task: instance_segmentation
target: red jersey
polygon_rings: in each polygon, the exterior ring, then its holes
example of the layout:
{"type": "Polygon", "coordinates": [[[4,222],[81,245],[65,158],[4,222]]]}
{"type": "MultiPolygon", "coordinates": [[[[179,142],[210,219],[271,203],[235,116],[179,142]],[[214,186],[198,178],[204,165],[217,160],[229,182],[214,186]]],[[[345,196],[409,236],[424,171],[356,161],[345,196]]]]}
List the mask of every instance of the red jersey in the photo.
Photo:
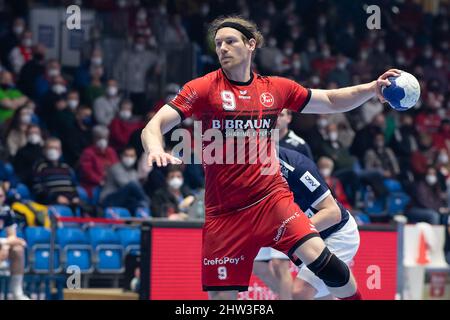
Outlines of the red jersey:
{"type": "MultiPolygon", "coordinates": [[[[270,77],[262,76],[252,73],[249,81],[245,83],[228,80],[221,68],[202,77],[193,80],[184,85],[176,97],[168,104],[178,112],[182,119],[193,116],[202,122],[202,135],[207,130],[212,128],[220,130],[224,137],[223,153],[226,158],[230,152],[229,146],[232,140],[236,141],[236,132],[244,135],[245,163],[234,161],[231,165],[225,158],[222,163],[216,163],[208,164],[203,154],[203,164],[205,172],[205,203],[206,215],[216,215],[237,212],[259,201],[274,192],[283,190],[290,193],[288,186],[279,169],[279,163],[274,152],[267,152],[270,162],[276,166],[273,174],[268,175],[262,174],[261,170],[268,166],[260,161],[250,161],[249,155],[252,150],[259,150],[264,131],[270,135],[270,130],[275,128],[278,115],[284,108],[298,112],[302,111],[309,101],[312,92],[291,80],[280,77],[270,77]],[[245,137],[247,131],[257,132],[257,141],[245,137]]],[[[269,150],[274,150],[270,139],[265,138],[269,150]]],[[[208,144],[203,142],[203,153],[208,144]]]]}

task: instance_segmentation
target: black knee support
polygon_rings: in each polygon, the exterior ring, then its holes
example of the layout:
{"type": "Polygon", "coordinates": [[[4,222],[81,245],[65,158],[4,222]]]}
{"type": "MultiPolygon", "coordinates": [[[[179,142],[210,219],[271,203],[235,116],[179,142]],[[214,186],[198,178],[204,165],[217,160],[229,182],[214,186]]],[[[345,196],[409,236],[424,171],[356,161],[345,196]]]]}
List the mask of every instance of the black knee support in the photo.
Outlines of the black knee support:
{"type": "Polygon", "coordinates": [[[325,248],[317,259],[313,262],[307,266],[316,276],[323,280],[326,285],[330,287],[341,287],[348,283],[350,276],[350,272],[348,267],[345,263],[330,252],[328,248],[325,248]]]}

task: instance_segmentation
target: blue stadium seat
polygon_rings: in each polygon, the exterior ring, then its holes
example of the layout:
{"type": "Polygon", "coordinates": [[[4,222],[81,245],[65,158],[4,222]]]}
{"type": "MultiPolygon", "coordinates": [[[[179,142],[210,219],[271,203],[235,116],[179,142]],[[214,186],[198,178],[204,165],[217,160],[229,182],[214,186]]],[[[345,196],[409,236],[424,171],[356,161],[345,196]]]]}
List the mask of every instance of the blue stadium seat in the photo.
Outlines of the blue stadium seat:
{"type": "Polygon", "coordinates": [[[116,231],[119,236],[122,245],[125,249],[125,253],[130,253],[135,255],[139,253],[141,238],[140,240],[141,234],[140,229],[136,228],[121,228],[116,231]]]}
{"type": "Polygon", "coordinates": [[[151,217],[151,212],[149,208],[140,207],[135,210],[135,217],[140,218],[146,218],[151,217]]]}
{"type": "MultiPolygon", "coordinates": [[[[39,273],[48,273],[50,268],[50,244],[51,234],[50,230],[43,227],[28,227],[25,231],[25,236],[29,250],[29,259],[30,267],[34,272],[39,273]]],[[[55,244],[54,258],[54,262],[53,267],[55,272],[59,272],[61,268],[59,249],[59,245],[55,244]]]]}
{"type": "Polygon", "coordinates": [[[96,256],[96,270],[101,273],[121,273],[124,271],[123,260],[123,247],[120,243],[120,239],[117,233],[112,228],[102,227],[93,227],[89,229],[90,241],[95,250],[96,256]]]}
{"type": "Polygon", "coordinates": [[[61,217],[74,217],[74,215],[70,207],[63,205],[51,205],[53,206],[49,206],[48,210],[50,215],[55,215],[61,217]]]}
{"type": "Polygon", "coordinates": [[[131,218],[131,215],[128,209],[120,207],[108,207],[107,209],[106,207],[105,216],[106,218],[115,219],[122,219],[131,218]]]}
{"type": "Polygon", "coordinates": [[[387,202],[387,210],[389,215],[404,214],[406,207],[409,203],[410,202],[410,198],[406,193],[402,192],[394,192],[390,194],[389,194],[387,202]]]}
{"type": "Polygon", "coordinates": [[[75,265],[78,266],[83,273],[92,273],[93,269],[92,256],[93,258],[92,249],[88,237],[85,232],[81,229],[72,227],[73,228],[61,228],[57,230],[57,236],[58,242],[63,251],[63,260],[66,267],[75,265]]]}

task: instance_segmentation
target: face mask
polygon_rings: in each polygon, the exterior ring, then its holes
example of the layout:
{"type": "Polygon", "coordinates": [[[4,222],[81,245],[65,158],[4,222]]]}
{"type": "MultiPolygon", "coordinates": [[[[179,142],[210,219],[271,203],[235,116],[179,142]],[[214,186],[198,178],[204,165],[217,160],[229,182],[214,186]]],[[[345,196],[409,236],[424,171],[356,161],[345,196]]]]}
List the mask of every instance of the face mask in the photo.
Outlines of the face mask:
{"type": "Polygon", "coordinates": [[[79,101],[78,100],[70,99],[72,100],[68,100],[68,105],[70,109],[75,110],[77,107],[79,103],[79,101]]]}
{"type": "Polygon", "coordinates": [[[325,168],[321,169],[320,173],[321,171],[321,173],[324,177],[328,177],[330,176],[332,171],[331,168],[325,168]]]}
{"type": "Polygon", "coordinates": [[[408,48],[412,48],[414,45],[414,41],[412,39],[408,39],[406,42],[406,47],[408,48]]]}
{"type": "Polygon", "coordinates": [[[139,11],[137,15],[137,19],[141,21],[145,21],[147,19],[147,15],[145,11],[139,11]]]}
{"type": "Polygon", "coordinates": [[[434,66],[437,68],[441,68],[443,65],[443,61],[439,59],[434,61],[434,66]]]}
{"type": "Polygon", "coordinates": [[[338,133],[335,131],[329,133],[329,137],[331,141],[336,141],[338,137],[338,133]]]}
{"type": "Polygon", "coordinates": [[[141,44],[136,44],[135,47],[136,51],[139,52],[143,52],[145,49],[145,45],[141,44]]]}
{"type": "Polygon", "coordinates": [[[269,47],[273,48],[276,47],[277,43],[276,39],[272,38],[270,39],[269,39],[268,43],[269,47]]]}
{"type": "Polygon", "coordinates": [[[128,168],[132,167],[135,163],[136,162],[136,158],[135,157],[131,157],[125,156],[123,157],[122,158],[122,162],[124,166],[128,168]]]}
{"type": "Polygon", "coordinates": [[[84,125],[88,127],[92,125],[92,118],[91,116],[87,116],[83,118],[82,117],[82,121],[83,125],[84,125]]]}
{"type": "Polygon", "coordinates": [[[449,160],[448,155],[444,153],[440,153],[442,154],[439,154],[438,159],[439,162],[443,164],[447,164],[449,160]]]}
{"type": "Polygon", "coordinates": [[[337,64],[337,68],[340,70],[344,70],[346,66],[346,63],[342,62],[341,62],[337,64]]]}
{"type": "Polygon", "coordinates": [[[51,77],[58,76],[60,75],[60,70],[58,69],[49,69],[48,71],[48,75],[51,77]]]}
{"type": "Polygon", "coordinates": [[[27,124],[31,123],[32,116],[29,114],[23,114],[25,115],[21,115],[20,120],[22,124],[27,124]]]}
{"type": "Polygon", "coordinates": [[[61,84],[57,84],[52,87],[53,92],[59,95],[60,95],[66,92],[66,90],[67,90],[65,86],[61,84]]]}
{"type": "Polygon", "coordinates": [[[91,59],[91,63],[96,66],[98,66],[102,65],[102,58],[100,57],[94,57],[91,59]]]}
{"type": "Polygon", "coordinates": [[[297,60],[298,61],[294,61],[292,64],[293,68],[298,69],[302,68],[301,67],[301,62],[297,60]]]}
{"type": "Polygon", "coordinates": [[[362,52],[361,52],[360,56],[362,60],[366,60],[368,57],[368,52],[364,51],[362,52]]]}
{"type": "Polygon", "coordinates": [[[436,175],[427,175],[426,178],[426,182],[431,186],[435,185],[437,183],[437,179],[436,175]]]}
{"type": "Polygon", "coordinates": [[[107,148],[108,144],[108,143],[107,139],[101,139],[96,142],[97,147],[101,150],[105,150],[107,148]]]}
{"type": "Polygon", "coordinates": [[[325,58],[329,58],[330,56],[330,51],[329,50],[325,50],[324,52],[323,50],[323,57],[325,58]]]}
{"type": "Polygon", "coordinates": [[[208,15],[209,11],[209,5],[207,4],[203,4],[201,8],[201,12],[203,16],[204,16],[208,15]]]}
{"type": "Polygon", "coordinates": [[[379,148],[383,148],[384,146],[384,142],[382,141],[378,142],[375,142],[376,147],[379,148]]]}
{"type": "Polygon", "coordinates": [[[32,39],[27,38],[26,40],[25,38],[22,42],[23,46],[27,47],[31,47],[32,45],[32,39]]]}
{"type": "Polygon", "coordinates": [[[291,48],[286,48],[284,51],[284,52],[287,56],[291,56],[293,53],[293,49],[291,48]]]}
{"type": "Polygon", "coordinates": [[[22,26],[16,26],[13,28],[13,32],[17,35],[21,35],[23,33],[24,29],[24,27],[22,26]]]}
{"type": "Polygon", "coordinates": [[[117,95],[118,91],[118,88],[116,87],[108,87],[107,90],[107,94],[112,97],[116,95],[117,95]]]}
{"type": "Polygon", "coordinates": [[[405,64],[405,60],[404,57],[400,56],[398,56],[396,60],[398,64],[403,65],[405,64]]]}
{"type": "Polygon", "coordinates": [[[169,187],[171,187],[173,189],[177,190],[182,186],[184,181],[183,180],[182,178],[178,178],[176,177],[177,178],[172,178],[168,183],[169,187]]]}
{"type": "Polygon", "coordinates": [[[426,50],[424,54],[426,58],[431,58],[432,54],[432,50],[426,50]]]}
{"type": "Polygon", "coordinates": [[[379,52],[384,52],[385,50],[385,46],[383,45],[379,45],[377,48],[379,52]]]}
{"type": "Polygon", "coordinates": [[[123,110],[119,112],[119,115],[121,119],[126,120],[130,119],[132,115],[131,111],[129,110],[123,110]]]}
{"type": "Polygon", "coordinates": [[[323,128],[327,126],[328,124],[328,120],[324,118],[320,118],[318,121],[318,126],[321,128],[323,128]]]}
{"type": "Polygon", "coordinates": [[[33,133],[35,134],[30,134],[27,138],[27,139],[29,143],[34,145],[39,144],[40,144],[42,140],[40,135],[33,133]]]}
{"type": "Polygon", "coordinates": [[[56,161],[60,158],[60,154],[58,150],[51,148],[53,149],[47,149],[45,154],[47,159],[50,161],[56,161]]]}

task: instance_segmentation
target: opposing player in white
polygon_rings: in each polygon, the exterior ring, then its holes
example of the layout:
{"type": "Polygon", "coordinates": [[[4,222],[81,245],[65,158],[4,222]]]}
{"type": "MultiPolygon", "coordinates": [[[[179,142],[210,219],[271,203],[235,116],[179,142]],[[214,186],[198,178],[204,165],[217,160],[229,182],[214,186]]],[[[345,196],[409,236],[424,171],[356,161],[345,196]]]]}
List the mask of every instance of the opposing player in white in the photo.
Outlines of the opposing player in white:
{"type": "MultiPolygon", "coordinates": [[[[287,181],[294,196],[295,201],[310,219],[317,229],[332,253],[349,265],[358,250],[360,240],[357,225],[354,219],[345,207],[334,199],[325,181],[321,176],[317,167],[309,158],[297,152],[280,147],[279,154],[282,172],[287,181]]],[[[317,277],[303,264],[298,260],[294,263],[301,268],[294,282],[289,269],[290,262],[288,257],[282,253],[271,248],[262,248],[256,258],[253,271],[258,277],[268,285],[271,290],[279,294],[279,299],[319,299],[332,298],[325,284],[317,277]]]]}

